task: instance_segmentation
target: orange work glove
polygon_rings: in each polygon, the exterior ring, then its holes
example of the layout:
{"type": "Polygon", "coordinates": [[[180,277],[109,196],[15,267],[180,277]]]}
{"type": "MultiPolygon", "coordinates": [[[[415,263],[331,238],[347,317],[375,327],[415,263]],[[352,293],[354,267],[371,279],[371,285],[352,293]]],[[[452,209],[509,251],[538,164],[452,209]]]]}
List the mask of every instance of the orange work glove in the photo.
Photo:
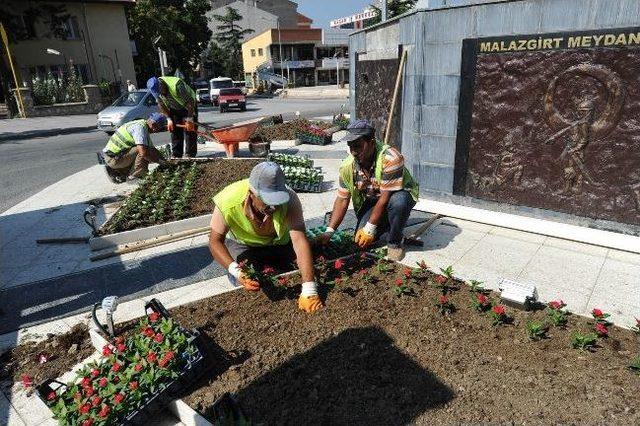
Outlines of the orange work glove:
{"type": "Polygon", "coordinates": [[[169,132],[173,132],[175,127],[173,121],[170,119],[168,119],[167,122],[167,131],[169,132]]]}
{"type": "Polygon", "coordinates": [[[186,117],[184,122],[185,124],[185,131],[190,132],[195,132],[197,131],[197,127],[193,119],[193,117],[186,117]]]}
{"type": "Polygon", "coordinates": [[[260,285],[258,281],[250,279],[243,274],[237,262],[233,262],[228,266],[229,279],[231,283],[235,286],[242,285],[246,290],[251,291],[257,291],[260,289],[260,285]]]}
{"type": "Polygon", "coordinates": [[[375,238],[376,230],[377,226],[368,222],[367,222],[364,227],[358,230],[354,238],[355,243],[361,248],[366,248],[374,242],[375,238]]]}
{"type": "Polygon", "coordinates": [[[315,312],[324,306],[321,301],[317,293],[317,286],[315,282],[306,282],[302,284],[302,291],[298,301],[298,307],[307,313],[311,313],[315,312]]]}

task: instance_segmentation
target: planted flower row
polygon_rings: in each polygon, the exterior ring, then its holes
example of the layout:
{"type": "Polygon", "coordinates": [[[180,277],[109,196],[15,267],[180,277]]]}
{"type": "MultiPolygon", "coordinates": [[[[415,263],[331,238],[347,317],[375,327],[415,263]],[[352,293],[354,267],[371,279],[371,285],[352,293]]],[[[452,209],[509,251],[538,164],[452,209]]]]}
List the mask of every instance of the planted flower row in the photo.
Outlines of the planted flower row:
{"type": "Polygon", "coordinates": [[[103,348],[102,357],[99,361],[90,363],[77,372],[76,379],[56,389],[49,385],[39,391],[61,425],[80,425],[85,426],[118,424],[144,406],[150,398],[159,393],[178,377],[185,366],[197,351],[190,338],[171,319],[154,312],[141,320],[137,332],[126,339],[119,337],[103,348]]]}

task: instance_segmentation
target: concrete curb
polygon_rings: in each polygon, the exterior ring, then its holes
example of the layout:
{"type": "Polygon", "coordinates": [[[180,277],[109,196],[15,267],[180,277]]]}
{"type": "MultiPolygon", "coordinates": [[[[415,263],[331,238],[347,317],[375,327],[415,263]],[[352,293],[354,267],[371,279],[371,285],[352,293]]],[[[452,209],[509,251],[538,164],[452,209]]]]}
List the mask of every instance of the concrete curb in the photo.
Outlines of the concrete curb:
{"type": "Polygon", "coordinates": [[[98,130],[95,125],[88,126],[65,128],[61,128],[31,131],[10,133],[0,133],[0,143],[9,141],[22,140],[40,137],[46,137],[69,134],[80,133],[86,132],[92,130],[98,130]]]}

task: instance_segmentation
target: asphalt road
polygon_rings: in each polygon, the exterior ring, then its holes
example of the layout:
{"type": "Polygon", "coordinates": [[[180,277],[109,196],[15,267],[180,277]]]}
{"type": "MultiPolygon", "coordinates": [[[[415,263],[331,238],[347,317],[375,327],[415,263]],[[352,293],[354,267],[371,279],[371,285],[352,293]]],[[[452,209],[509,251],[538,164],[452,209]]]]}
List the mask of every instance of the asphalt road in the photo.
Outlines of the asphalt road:
{"type": "MultiPolygon", "coordinates": [[[[107,142],[108,137],[105,133],[96,130],[88,132],[42,138],[37,138],[0,143],[0,179],[1,184],[0,212],[3,212],[46,187],[70,175],[96,164],[97,158],[95,153],[101,150],[107,142]]],[[[202,106],[199,114],[201,122],[221,127],[260,116],[282,114],[285,120],[294,118],[297,110],[305,118],[336,114],[345,100],[308,100],[286,99],[253,99],[248,103],[246,112],[228,112],[221,115],[217,109],[202,106]]],[[[170,142],[168,132],[152,136],[156,145],[170,142]]]]}

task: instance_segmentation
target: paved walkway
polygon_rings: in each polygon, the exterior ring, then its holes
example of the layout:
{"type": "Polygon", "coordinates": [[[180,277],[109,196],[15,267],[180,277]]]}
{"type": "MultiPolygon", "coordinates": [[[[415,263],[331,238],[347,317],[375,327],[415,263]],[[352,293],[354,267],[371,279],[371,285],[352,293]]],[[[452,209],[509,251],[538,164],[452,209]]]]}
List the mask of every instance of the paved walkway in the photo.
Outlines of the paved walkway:
{"type": "Polygon", "coordinates": [[[19,118],[0,120],[0,142],[10,140],[29,139],[35,137],[41,137],[80,132],[95,129],[97,124],[96,118],[96,114],[84,114],[80,115],[54,116],[29,118],[23,119],[19,118]]]}

